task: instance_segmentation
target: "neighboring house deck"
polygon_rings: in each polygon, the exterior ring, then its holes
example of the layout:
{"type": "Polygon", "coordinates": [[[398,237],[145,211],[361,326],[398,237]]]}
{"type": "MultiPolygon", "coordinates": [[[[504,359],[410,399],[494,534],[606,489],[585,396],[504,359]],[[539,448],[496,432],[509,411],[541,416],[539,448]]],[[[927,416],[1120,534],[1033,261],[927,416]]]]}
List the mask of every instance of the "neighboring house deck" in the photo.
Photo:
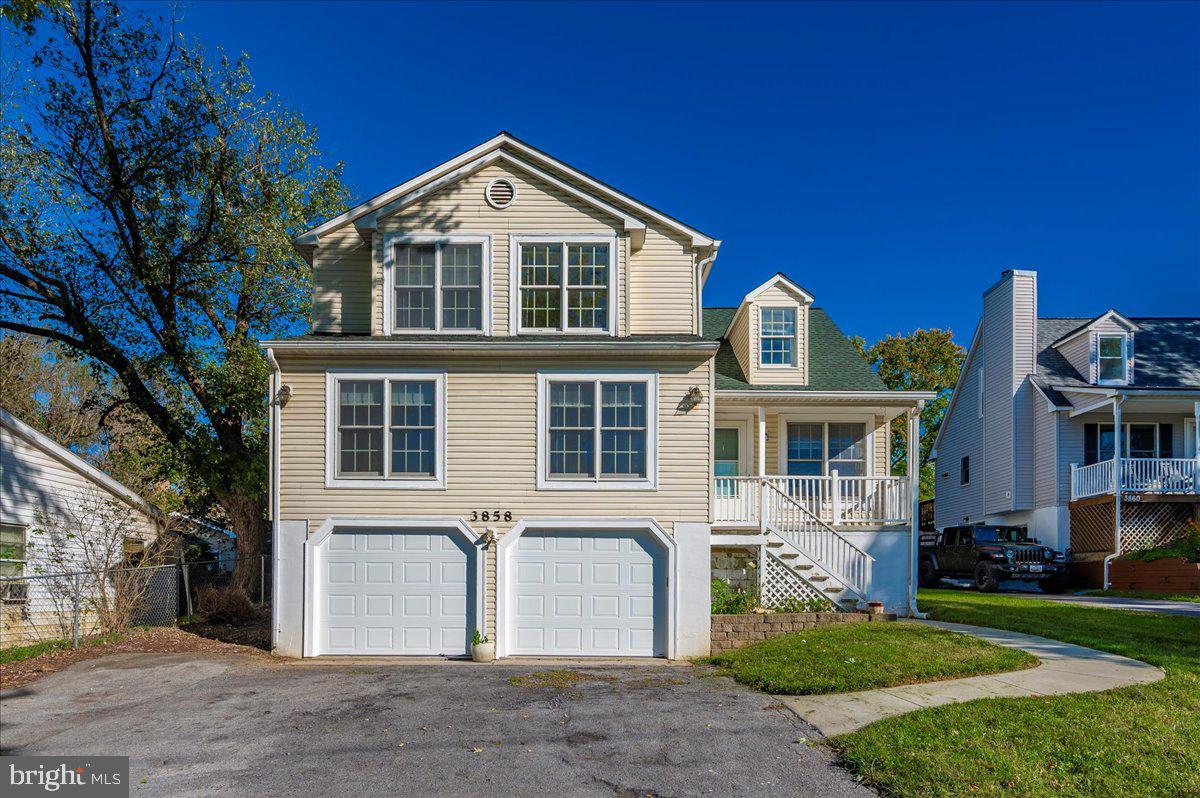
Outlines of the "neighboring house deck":
{"type": "Polygon", "coordinates": [[[1157,546],[1181,534],[1188,521],[1200,517],[1200,462],[1197,441],[1200,412],[1200,318],[1126,317],[1113,309],[1091,318],[1050,318],[1037,316],[1036,274],[1029,272],[1006,272],[999,283],[984,294],[984,312],[936,445],[937,477],[936,522],[938,526],[986,521],[1024,524],[1044,543],[1073,550],[1081,578],[1092,582],[1103,579],[1103,563],[1109,554],[1157,546]]]}
{"type": "Polygon", "coordinates": [[[738,307],[701,309],[700,294],[719,253],[720,241],[504,133],[299,236],[294,243],[315,268],[312,334],[263,343],[272,364],[272,515],[275,526],[275,648],[280,654],[465,654],[474,629],[495,639],[499,655],[691,656],[708,651],[710,574],[745,580],[777,599],[821,599],[846,607],[877,599],[903,612],[911,593],[912,484],[889,474],[888,422],[915,409],[927,395],[887,391],[805,289],[780,274],[748,293],[738,307]]]}

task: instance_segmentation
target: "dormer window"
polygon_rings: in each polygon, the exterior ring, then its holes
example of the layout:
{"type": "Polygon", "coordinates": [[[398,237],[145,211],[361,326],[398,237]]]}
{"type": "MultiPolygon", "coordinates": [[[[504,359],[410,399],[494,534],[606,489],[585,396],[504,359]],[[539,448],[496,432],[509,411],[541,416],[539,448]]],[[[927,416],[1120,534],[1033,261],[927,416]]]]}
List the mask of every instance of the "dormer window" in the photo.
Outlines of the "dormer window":
{"type": "Polygon", "coordinates": [[[1097,341],[1097,383],[1102,384],[1123,384],[1127,382],[1127,372],[1126,335],[1099,335],[1097,341]]]}
{"type": "Polygon", "coordinates": [[[796,307],[762,307],[760,318],[760,365],[772,367],[794,367],[796,363],[796,307]]]}

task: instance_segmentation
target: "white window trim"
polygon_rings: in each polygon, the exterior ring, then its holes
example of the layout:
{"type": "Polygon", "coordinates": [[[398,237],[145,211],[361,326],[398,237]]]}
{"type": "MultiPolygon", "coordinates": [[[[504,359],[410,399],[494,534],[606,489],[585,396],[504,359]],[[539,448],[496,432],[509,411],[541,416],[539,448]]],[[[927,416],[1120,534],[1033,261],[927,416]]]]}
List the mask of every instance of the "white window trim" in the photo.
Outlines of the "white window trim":
{"type": "Polygon", "coordinates": [[[325,488],[402,489],[445,489],[447,438],[446,431],[447,383],[445,371],[377,369],[357,370],[327,370],[326,375],[326,393],[325,404],[326,426],[325,465],[325,488]],[[339,453],[337,427],[337,410],[338,406],[337,383],[343,380],[381,380],[385,380],[383,454],[384,476],[350,477],[337,476],[339,453]],[[435,435],[434,476],[430,478],[399,478],[387,476],[391,462],[390,431],[391,399],[386,380],[411,380],[434,381],[438,395],[435,404],[435,435]]]}
{"type": "Polygon", "coordinates": [[[658,490],[658,373],[653,371],[538,371],[537,380],[537,425],[537,460],[536,473],[538,490],[658,490]],[[594,408],[597,415],[597,438],[595,455],[597,459],[596,476],[589,478],[550,478],[548,472],[549,444],[549,417],[548,406],[550,394],[547,386],[551,382],[579,381],[584,382],[646,382],[647,405],[646,477],[642,479],[601,479],[599,465],[601,455],[599,441],[601,406],[594,408]]]}
{"type": "Polygon", "coordinates": [[[971,484],[970,473],[970,455],[964,455],[960,457],[960,486],[967,486],[971,484]],[[967,478],[964,482],[962,478],[963,472],[963,465],[966,465],[967,478]]]}
{"type": "Polygon", "coordinates": [[[1098,332],[1094,333],[1092,344],[1094,356],[1093,360],[1094,382],[1098,385],[1126,385],[1130,383],[1132,374],[1131,341],[1128,333],[1120,332],[1098,332]],[[1122,359],[1123,370],[1122,377],[1118,379],[1100,379],[1101,365],[1100,343],[1102,338],[1120,338],[1122,345],[1122,359]]]}
{"type": "Polygon", "coordinates": [[[388,335],[491,335],[493,326],[492,299],[492,238],[491,234],[459,233],[450,234],[390,232],[383,235],[383,334],[388,335]],[[474,330],[453,329],[442,330],[443,289],[440,249],[434,271],[434,329],[395,328],[395,306],[394,249],[397,244],[430,244],[482,244],[481,283],[481,328],[474,330]]]}
{"type": "MultiPolygon", "coordinates": [[[[759,369],[768,370],[798,370],[800,363],[801,325],[807,323],[807,313],[802,323],[802,306],[798,303],[757,303],[757,361],[759,369]],[[793,309],[795,314],[792,355],[792,362],[788,364],[767,364],[762,361],[763,318],[762,310],[767,309],[793,309]]],[[[781,338],[784,336],[770,336],[781,338]]]]}
{"type": "Polygon", "coordinates": [[[0,558],[0,562],[13,563],[19,563],[21,567],[21,574],[16,578],[20,578],[25,576],[26,567],[29,561],[29,539],[30,533],[29,524],[16,522],[6,522],[0,522],[0,525],[7,527],[16,528],[20,531],[22,538],[21,550],[22,554],[22,559],[8,558],[0,558]]]}
{"type": "MultiPolygon", "coordinates": [[[[778,475],[783,476],[787,474],[787,427],[789,423],[823,423],[822,462],[822,478],[829,475],[829,462],[835,462],[828,459],[828,423],[865,423],[865,461],[864,477],[875,477],[875,437],[876,429],[874,415],[848,412],[826,412],[814,411],[802,413],[780,413],[778,421],[777,438],[779,442],[778,451],[778,475]]],[[[839,473],[840,478],[849,476],[839,473]]]]}
{"type": "Polygon", "coordinates": [[[617,312],[620,302],[619,287],[621,283],[619,272],[618,238],[615,234],[557,233],[528,233],[509,235],[510,287],[510,333],[514,335],[529,334],[617,336],[617,312]],[[566,246],[570,244],[584,244],[589,243],[605,243],[609,245],[608,294],[608,329],[566,328],[567,308],[566,302],[567,280],[566,246]],[[561,328],[527,328],[521,325],[520,245],[524,243],[561,243],[564,248],[560,291],[562,304],[561,313],[561,328]]]}

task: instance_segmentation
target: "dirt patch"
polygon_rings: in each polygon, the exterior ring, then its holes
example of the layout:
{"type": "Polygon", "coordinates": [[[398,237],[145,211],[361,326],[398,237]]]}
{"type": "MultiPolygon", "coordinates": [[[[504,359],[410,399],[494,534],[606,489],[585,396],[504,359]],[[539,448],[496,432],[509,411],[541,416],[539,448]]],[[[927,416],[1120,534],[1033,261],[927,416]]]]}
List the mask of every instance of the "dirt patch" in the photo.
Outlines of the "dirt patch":
{"type": "Polygon", "coordinates": [[[181,627],[185,631],[211,640],[241,646],[247,646],[270,652],[271,648],[270,610],[258,607],[254,611],[254,616],[248,623],[238,625],[211,623],[202,620],[186,624],[181,627]]]}
{"type": "Polygon", "coordinates": [[[248,654],[265,658],[263,652],[255,648],[225,643],[203,637],[172,627],[160,627],[133,631],[117,640],[109,642],[84,643],[77,649],[59,649],[24,660],[0,665],[0,690],[6,690],[25,685],[82,661],[122,653],[163,653],[248,654]]]}
{"type": "Polygon", "coordinates": [[[565,689],[589,681],[615,682],[617,678],[610,675],[562,669],[538,672],[519,676],[509,677],[508,683],[515,686],[532,687],[551,687],[559,689],[565,689]]]}

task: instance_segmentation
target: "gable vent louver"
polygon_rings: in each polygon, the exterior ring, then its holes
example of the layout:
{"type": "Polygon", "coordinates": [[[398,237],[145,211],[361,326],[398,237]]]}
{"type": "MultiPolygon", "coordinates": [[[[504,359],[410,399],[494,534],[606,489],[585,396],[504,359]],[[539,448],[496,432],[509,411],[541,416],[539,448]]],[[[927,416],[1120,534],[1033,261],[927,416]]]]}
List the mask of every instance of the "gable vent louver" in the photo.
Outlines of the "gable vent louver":
{"type": "Polygon", "coordinates": [[[516,196],[516,189],[514,184],[506,178],[496,178],[489,182],[485,190],[485,197],[488,204],[497,209],[505,209],[512,204],[516,196]]]}

